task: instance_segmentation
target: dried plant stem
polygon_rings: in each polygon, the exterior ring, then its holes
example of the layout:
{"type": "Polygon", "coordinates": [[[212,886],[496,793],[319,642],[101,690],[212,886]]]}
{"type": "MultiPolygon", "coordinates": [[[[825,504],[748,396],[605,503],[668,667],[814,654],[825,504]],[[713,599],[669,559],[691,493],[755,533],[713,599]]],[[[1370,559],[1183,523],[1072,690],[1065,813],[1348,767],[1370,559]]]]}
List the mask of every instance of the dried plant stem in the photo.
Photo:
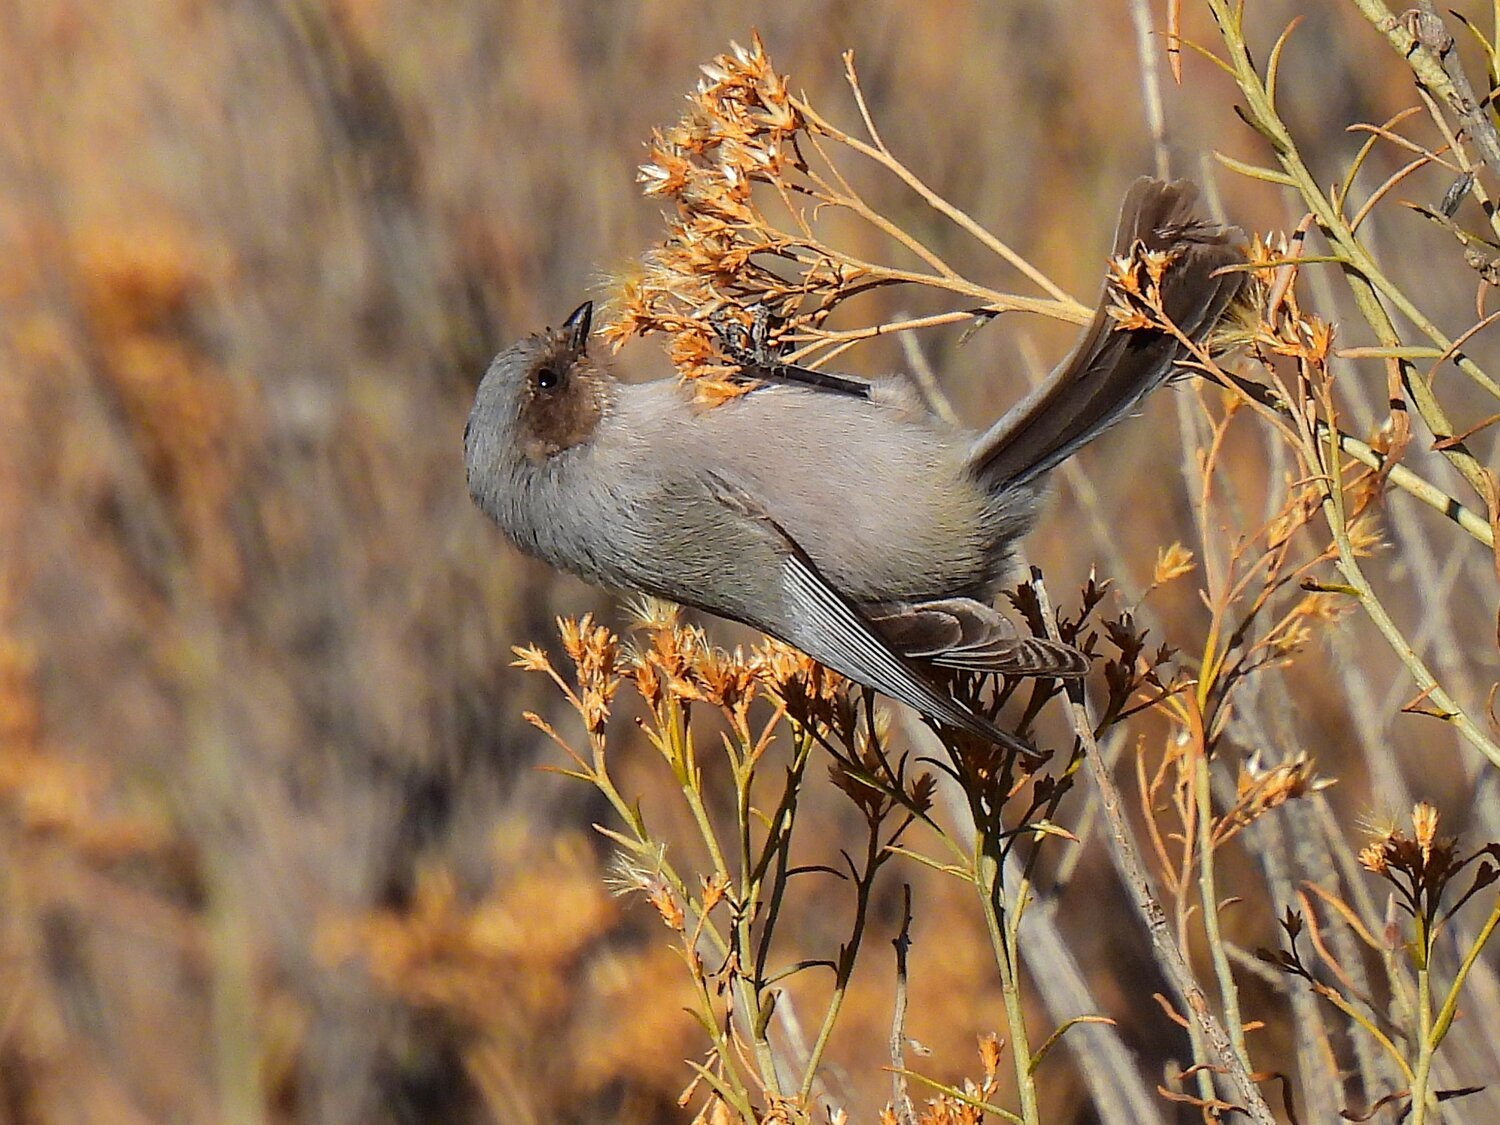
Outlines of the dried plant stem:
{"type": "MultiPolygon", "coordinates": [[[[1388,467],[1386,480],[1452,521],[1481,544],[1493,550],[1495,545],[1493,529],[1480,515],[1400,463],[1388,467]]],[[[1328,432],[1336,432],[1339,448],[1355,460],[1378,472],[1386,466],[1387,456],[1359,439],[1340,430],[1334,431],[1320,418],[1314,425],[1319,438],[1325,439],[1328,432]]]]}
{"type": "Polygon", "coordinates": [[[1204,930],[1219,986],[1220,1000],[1228,1033],[1235,1050],[1248,1069],[1249,1062],[1237,989],[1219,923],[1219,900],[1216,883],[1216,864],[1211,795],[1210,763],[1200,715],[1194,707],[1193,713],[1200,720],[1192,734],[1198,744],[1194,754],[1193,785],[1199,826],[1198,839],[1199,890],[1204,930]]]}
{"type": "MultiPolygon", "coordinates": [[[[1229,53],[1228,69],[1246,98],[1247,119],[1270,144],[1283,171],[1262,176],[1297,189],[1339,258],[1359,310],[1383,347],[1400,347],[1400,336],[1379,298],[1384,297],[1438,347],[1446,352],[1451,342],[1382,271],[1351,230],[1346,219],[1320,187],[1303,160],[1251,58],[1241,23],[1243,9],[1224,0],[1207,0],[1229,53]]],[[[1432,392],[1407,361],[1397,359],[1404,389],[1431,432],[1440,439],[1451,437],[1456,432],[1432,392]]],[[[1484,467],[1461,445],[1446,447],[1442,452],[1488,505],[1490,491],[1484,467]]],[[[1500,387],[1467,356],[1455,355],[1453,360],[1471,379],[1490,393],[1500,398],[1500,387]]]]}
{"type": "Polygon", "coordinates": [[[1463,960],[1434,1023],[1432,1033],[1434,1038],[1440,1041],[1447,1033],[1457,1012],[1458,998],[1467,977],[1478,961],[1479,957],[1500,923],[1500,897],[1497,897],[1496,903],[1463,960]]]}
{"type": "MultiPolygon", "coordinates": [[[[1216,1017],[1181,950],[1173,938],[1167,918],[1139,856],[1132,831],[1123,814],[1120,795],[1104,763],[1094,736],[1081,683],[1069,680],[1067,692],[1075,733],[1081,742],[1100,795],[1100,805],[1111,827],[1112,853],[1131,891],[1132,901],[1148,927],[1158,960],[1179,998],[1206,1041],[1215,1062],[1232,1085],[1245,1113],[1259,1125],[1274,1125],[1274,1117],[1241,1058],[1216,1017]]],[[[1032,581],[1051,640],[1060,640],[1040,570],[1032,567],[1032,581]]]]}
{"type": "Polygon", "coordinates": [[[1005,861],[1005,838],[995,830],[982,827],[993,819],[981,805],[979,793],[964,786],[973,833],[968,853],[922,809],[912,806],[899,785],[889,785],[870,779],[906,810],[914,820],[928,826],[954,857],[952,865],[941,864],[891,842],[880,851],[880,859],[899,854],[961,878],[974,887],[986,925],[1001,983],[1008,1024],[1009,1053],[1014,1069],[1022,1114],[1018,1116],[989,1106],[986,1111],[1029,1125],[1040,1125],[1040,1110],[1034,1075],[1035,1066],[1025,1021],[1018,950],[1018,928],[1030,890],[1030,882],[1023,876],[1013,902],[1007,903],[1004,875],[1005,861]]]}
{"type": "Polygon", "coordinates": [[[1147,0],[1130,0],[1129,9],[1136,34],[1138,67],[1144,112],[1152,139],[1156,174],[1159,178],[1166,179],[1170,177],[1170,162],[1159,76],[1155,62],[1157,42],[1150,6],[1147,0]]]}
{"type": "MultiPolygon", "coordinates": [[[[1337,452],[1349,449],[1348,436],[1318,420],[1309,431],[1303,454],[1311,464],[1322,464],[1325,481],[1330,482],[1324,489],[1323,510],[1338,551],[1336,564],[1364,610],[1406,667],[1422,693],[1456,729],[1492,763],[1500,766],[1500,748],[1458,704],[1441,685],[1394,622],[1363,572],[1348,535],[1342,490],[1330,483],[1341,478],[1337,452]]],[[[1462,527],[1467,521],[1458,518],[1456,502],[1451,502],[1444,514],[1451,514],[1462,527]]],[[[1435,499],[1442,494],[1421,480],[1428,491],[1437,495],[1427,497],[1434,507],[1443,510],[1435,499]]],[[[1493,537],[1475,534],[1475,538],[1493,547],[1493,537]]],[[[1478,524],[1478,516],[1468,511],[1468,523],[1478,524]]]]}
{"type": "MultiPolygon", "coordinates": [[[[562,771],[590,783],[602,794],[629,830],[629,835],[607,830],[606,835],[639,856],[649,856],[684,908],[688,923],[683,932],[706,939],[720,957],[729,958],[734,946],[704,912],[699,910],[689,885],[659,851],[638,807],[623,796],[608,773],[603,733],[591,734],[593,762],[585,763],[553,734],[554,738],[584,769],[562,771]]],[[[668,703],[668,712],[662,725],[662,748],[709,849],[717,872],[727,870],[700,799],[691,794],[697,772],[680,703],[668,703]]],[[[733,974],[736,999],[745,1025],[752,1031],[752,1041],[761,1085],[780,1094],[774,1054],[765,1036],[756,992],[738,971],[733,974]]],[[[748,1120],[752,1120],[749,1092],[740,1080],[736,1068],[726,1065],[723,1075],[710,1073],[706,1068],[693,1064],[697,1073],[748,1120]]],[[[715,1025],[715,1000],[702,972],[693,972],[700,1008],[699,1018],[707,1028],[715,1025]]],[[[577,706],[577,698],[553,672],[553,678],[577,706]]],[[[691,960],[694,954],[691,938],[682,951],[691,960]]],[[[727,1065],[731,1053],[726,1049],[720,1052],[727,1065]]]]}
{"type": "Polygon", "coordinates": [[[1378,1024],[1336,990],[1331,988],[1317,988],[1318,994],[1326,1000],[1379,1043],[1389,1057],[1395,1061],[1404,1079],[1410,1084],[1414,1080],[1413,1071],[1404,1054],[1378,1024]]]}
{"type": "MultiPolygon", "coordinates": [[[[1100,1006],[1058,925],[1059,906],[1055,900],[1043,899],[1031,903],[1020,921],[1017,943],[1034,993],[1042,997],[1050,1021],[1062,1031],[1074,1025],[1082,1016],[1094,1020],[1100,1006]]],[[[1090,1092],[1092,1106],[1102,1125],[1149,1125],[1163,1120],[1161,1103],[1141,1073],[1138,1061],[1124,1042],[1119,1030],[1108,1021],[1091,1024],[1089,1036],[1081,1042],[1078,1035],[1068,1035],[1067,1041],[1090,1092]]],[[[1020,862],[1009,856],[1006,869],[1014,877],[1019,877],[1020,862]]]]}
{"type": "MultiPolygon", "coordinates": [[[[1160,1101],[1143,1076],[1137,1061],[1112,1021],[1096,1021],[1100,1006],[1059,925],[1060,906],[1056,898],[1032,898],[1015,923],[1016,944],[1033,990],[1045,1006],[1049,1020],[1059,1028],[1049,1039],[1084,1020],[1091,1023],[1092,1037],[1081,1045],[1077,1036],[1068,1036],[1066,1044],[1073,1053],[1102,1125],[1142,1125],[1163,1120],[1160,1101]]],[[[967,801],[959,786],[944,787],[944,803],[956,824],[961,824],[970,848],[977,833],[967,801]]],[[[1080,843],[1066,853],[1066,858],[1053,877],[1054,885],[1067,885],[1078,853],[1086,847],[1088,832],[1079,831],[1080,843]]],[[[1026,881],[1025,862],[1012,851],[1005,858],[1003,875],[1012,885],[1026,881]]],[[[921,728],[911,711],[902,710],[901,721],[908,733],[921,728]]],[[[955,859],[966,868],[967,864],[951,837],[938,837],[955,852],[955,859]]],[[[933,867],[969,880],[968,870],[933,867]]],[[[1087,794],[1091,807],[1098,802],[1092,790],[1087,794]]],[[[1113,731],[1123,736],[1123,726],[1113,731]]]]}
{"type": "MultiPolygon", "coordinates": [[[[1307,464],[1320,468],[1324,481],[1322,507],[1337,549],[1336,563],[1362,607],[1408,669],[1425,698],[1438,707],[1441,717],[1450,723],[1493,764],[1500,765],[1500,748],[1440,685],[1391,618],[1364,575],[1348,535],[1342,487],[1334,483],[1342,480],[1338,454],[1345,445],[1343,433],[1319,419],[1291,413],[1267,402],[1269,392],[1250,393],[1246,383],[1220,374],[1222,380],[1245,393],[1259,406],[1269,408],[1273,420],[1284,433],[1289,432],[1288,420],[1296,427],[1293,440],[1307,464]]],[[[1184,339],[1185,344],[1208,371],[1220,370],[1202,348],[1184,339]]],[[[1349,281],[1357,296],[1361,289],[1360,279],[1351,275],[1349,281]]],[[[1324,413],[1332,414],[1331,403],[1324,402],[1324,413]]],[[[1487,470],[1480,469],[1482,482],[1490,477],[1487,470]]],[[[1368,296],[1379,307],[1371,290],[1368,296]]],[[[1419,378],[1414,382],[1425,387],[1419,378]]]]}
{"type": "MultiPolygon", "coordinates": [[[[791,764],[788,768],[781,801],[770,822],[766,846],[749,879],[746,893],[747,901],[761,902],[761,887],[767,872],[771,871],[771,889],[765,903],[761,937],[754,964],[754,975],[757,982],[764,982],[771,943],[789,883],[790,838],[803,776],[815,741],[810,732],[799,724],[792,723],[793,755],[791,764]]],[[[748,804],[742,804],[742,817],[749,812],[748,804]]]]}
{"type": "Polygon", "coordinates": [[[868,909],[875,878],[880,868],[892,854],[883,848],[880,841],[880,823],[870,824],[863,869],[855,872],[856,908],[849,938],[843,945],[836,965],[834,989],[807,1064],[799,1096],[804,1101],[808,1098],[824,1052],[830,1040],[847,992],[867,924],[868,909]]]}
{"type": "MultiPolygon", "coordinates": [[[[1059,313],[1069,313],[1065,318],[1081,324],[1087,322],[1092,311],[1077,302],[1018,253],[988,231],[963,211],[941,197],[916,176],[877,139],[873,145],[842,131],[818,114],[804,101],[794,98],[791,102],[814,130],[878,163],[896,176],[933,209],[952,221],[982,245],[1011,265],[1050,296],[1059,313]]],[[[846,54],[846,72],[851,86],[861,100],[858,83],[851,66],[852,56],[846,54]]]]}
{"type": "MultiPolygon", "coordinates": [[[[767,1022],[758,983],[748,974],[752,964],[751,903],[741,901],[734,912],[732,949],[734,963],[730,968],[730,977],[745,1023],[760,1080],[768,1090],[779,1096],[783,1091],[774,1053],[766,1033],[767,1022]]],[[[669,720],[663,733],[671,747],[681,792],[697,826],[717,876],[725,886],[733,885],[733,877],[703,801],[699,775],[682,705],[674,700],[669,705],[669,720]]]]}
{"type": "MultiPolygon", "coordinates": [[[[1418,376],[1412,363],[1397,357],[1396,363],[1401,374],[1401,384],[1434,437],[1443,443],[1441,451],[1489,507],[1491,502],[1487,471],[1461,442],[1451,442],[1457,432],[1427,381],[1418,376]]],[[[1371,261],[1371,270],[1346,271],[1346,278],[1357,307],[1382,343],[1390,348],[1400,346],[1400,336],[1380,300],[1379,288],[1371,275],[1374,268],[1371,261]]],[[[1456,355],[1454,359],[1461,369],[1479,371],[1466,356],[1456,355]]],[[[1452,346],[1451,341],[1435,331],[1430,334],[1438,345],[1446,350],[1452,346]]],[[[1477,379],[1485,388],[1500,398],[1500,388],[1485,378],[1477,379]]],[[[1416,312],[1413,307],[1401,310],[1410,317],[1416,312]]]]}
{"type": "Polygon", "coordinates": [[[1412,1125],[1426,1125],[1430,1105],[1429,1090],[1432,1066],[1437,1045],[1431,1040],[1432,1020],[1430,960],[1424,953],[1423,962],[1417,969],[1418,991],[1418,1025],[1416,1039],[1418,1050],[1418,1057],[1413,1072],[1411,1091],[1412,1125]]]}
{"type": "Polygon", "coordinates": [[[941,276],[949,280],[958,280],[962,276],[944,261],[937,253],[868,204],[838,171],[836,166],[823,149],[815,133],[810,135],[811,141],[838,181],[840,190],[836,191],[827,181],[809,169],[807,175],[817,189],[823,193],[833,206],[845,207],[893,241],[918,257],[941,276]]]}
{"type": "MultiPolygon", "coordinates": [[[[988,303],[986,307],[965,309],[919,317],[900,317],[896,320],[841,330],[818,329],[793,332],[788,337],[793,343],[811,339],[817,343],[788,353],[787,362],[796,362],[806,357],[809,352],[836,342],[842,344],[856,342],[892,334],[900,334],[905,349],[909,331],[968,322],[988,311],[995,311],[988,303]]],[[[959,424],[955,415],[953,422],[959,424]]]]}
{"type": "MultiPolygon", "coordinates": [[[[266,1120],[257,1028],[255,967],[252,949],[247,944],[249,904],[239,890],[242,879],[231,850],[224,845],[232,836],[219,827],[202,834],[208,844],[203,857],[211,966],[211,1041],[221,1119],[230,1125],[255,1125],[266,1120]]],[[[189,752],[187,763],[198,797],[186,817],[227,820],[238,799],[231,769],[235,756],[215,685],[225,682],[224,652],[217,633],[207,626],[211,611],[173,541],[170,564],[174,580],[169,586],[177,603],[176,620],[183,623],[168,652],[171,670],[184,692],[189,752]]]]}
{"type": "Polygon", "coordinates": [[[1326,482],[1322,503],[1323,513],[1338,550],[1336,565],[1370,619],[1389,643],[1410,674],[1425,698],[1439,710],[1443,719],[1451,724],[1494,765],[1500,766],[1500,747],[1458,704],[1439,683],[1396,625],[1363,572],[1349,539],[1343,492],[1336,482],[1340,480],[1337,441],[1325,440],[1326,457],[1322,457],[1326,482]]]}
{"type": "MultiPolygon", "coordinates": [[[[1442,165],[1457,173],[1470,173],[1475,171],[1474,164],[1428,90],[1419,85],[1418,92],[1431,119],[1444,137],[1448,149],[1453,153],[1458,168],[1451,168],[1449,161],[1441,161],[1442,165]]],[[[1492,230],[1500,235],[1500,214],[1496,213],[1494,203],[1480,177],[1476,173],[1468,182],[1468,192],[1488,216],[1492,230]]],[[[1457,54],[1451,52],[1444,64],[1450,60],[1457,66],[1457,54]]],[[[1488,163],[1488,158],[1481,156],[1481,163],[1488,163]]],[[[1468,246],[1468,239],[1463,242],[1468,246]]]]}
{"type": "Polygon", "coordinates": [[[892,942],[895,951],[896,971],[896,991],[893,1007],[890,1053],[892,1072],[892,1106],[899,1125],[916,1125],[915,1112],[908,1091],[908,1082],[904,1073],[905,1021],[908,998],[907,956],[911,944],[910,931],[912,919],[911,905],[912,901],[911,885],[907,882],[903,887],[903,911],[901,929],[892,942]]]}
{"type": "MultiPolygon", "coordinates": [[[[913,383],[929,409],[946,423],[959,429],[962,425],[946,394],[938,383],[930,363],[913,333],[902,332],[897,336],[905,361],[904,372],[913,383]]],[[[898,314],[897,322],[912,323],[912,318],[898,314]]]]}
{"type": "MultiPolygon", "coordinates": [[[[985,313],[1025,312],[1080,325],[1088,321],[1089,312],[1072,302],[1064,303],[1046,298],[1031,298],[1008,294],[959,278],[889,267],[839,254],[838,259],[844,266],[850,279],[861,288],[900,284],[911,284],[946,291],[979,304],[985,313]]],[[[791,363],[806,362],[813,352],[827,347],[830,342],[849,343],[912,328],[930,327],[972,319],[974,311],[964,310],[956,313],[940,314],[909,323],[838,331],[804,330],[813,342],[787,354],[785,360],[791,363]]],[[[811,249],[831,259],[833,252],[814,245],[811,249]]]]}
{"type": "MultiPolygon", "coordinates": [[[[1009,1033],[1009,1053],[1015,1071],[1022,1118],[1028,1125],[1039,1125],[1040,1120],[1036,1086],[1031,1066],[1031,1051],[1026,1026],[1014,932],[1008,927],[1000,843],[990,832],[978,831],[975,838],[976,848],[974,859],[975,882],[1000,977],[1009,1033]]],[[[1019,916],[1024,902],[1025,889],[1024,885],[1011,912],[1019,916]]]]}
{"type": "Polygon", "coordinates": [[[974,1108],[986,1114],[990,1114],[1008,1122],[1025,1125],[1021,1118],[1014,1113],[1001,1107],[988,1102],[958,1087],[942,1083],[908,1069],[901,1071],[903,1075],[957,1102],[974,1108]]]}
{"type": "MultiPolygon", "coordinates": [[[[1461,122],[1463,130],[1478,150],[1481,160],[1495,172],[1500,174],[1500,133],[1486,111],[1486,104],[1477,98],[1439,15],[1429,0],[1417,0],[1418,20],[1410,23],[1397,18],[1381,0],[1353,0],[1354,5],[1367,20],[1386,37],[1391,46],[1412,70],[1421,85],[1435,97],[1449,106],[1461,122]]],[[[1493,229],[1500,235],[1500,216],[1491,211],[1490,218],[1493,229]]]]}
{"type": "Polygon", "coordinates": [[[255,968],[253,953],[247,946],[247,904],[229,888],[236,886],[235,874],[228,870],[227,855],[210,855],[205,863],[209,893],[209,927],[212,962],[212,1017],[214,1060],[220,1088],[218,1110],[225,1125],[257,1125],[267,1120],[257,1027],[255,968]]]}

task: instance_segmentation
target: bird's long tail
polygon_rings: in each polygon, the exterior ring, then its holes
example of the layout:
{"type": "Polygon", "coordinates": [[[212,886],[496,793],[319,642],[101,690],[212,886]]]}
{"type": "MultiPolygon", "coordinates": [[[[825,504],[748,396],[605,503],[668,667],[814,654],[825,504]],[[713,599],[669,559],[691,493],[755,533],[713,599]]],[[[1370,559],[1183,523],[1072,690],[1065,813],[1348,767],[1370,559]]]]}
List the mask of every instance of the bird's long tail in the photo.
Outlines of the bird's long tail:
{"type": "MultiPolygon", "coordinates": [[[[1175,337],[1157,329],[1122,329],[1109,313],[1111,284],[1107,282],[1098,309],[1077,346],[1046,380],[1010,410],[974,443],[968,459],[973,473],[993,492],[1020,486],[1038,478],[1131,411],[1172,375],[1185,350],[1175,337]]],[[[1186,180],[1168,183],[1143,177],[1131,187],[1122,206],[1114,247],[1115,257],[1127,256],[1138,241],[1148,251],[1166,252],[1170,259],[1161,283],[1164,312],[1195,343],[1207,336],[1248,282],[1245,271],[1217,273],[1223,267],[1245,262],[1241,231],[1209,221],[1196,213],[1197,187],[1186,180]]]]}

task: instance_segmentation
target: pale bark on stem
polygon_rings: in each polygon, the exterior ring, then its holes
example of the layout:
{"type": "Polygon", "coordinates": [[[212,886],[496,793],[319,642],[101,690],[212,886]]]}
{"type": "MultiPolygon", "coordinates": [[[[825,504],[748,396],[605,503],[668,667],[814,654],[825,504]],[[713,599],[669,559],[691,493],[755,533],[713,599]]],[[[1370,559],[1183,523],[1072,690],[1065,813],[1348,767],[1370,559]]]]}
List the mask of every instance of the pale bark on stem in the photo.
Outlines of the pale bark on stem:
{"type": "MultiPolygon", "coordinates": [[[[1081,741],[1100,795],[1100,805],[1110,825],[1111,853],[1131,893],[1132,903],[1150,931],[1157,962],[1167,976],[1179,1000],[1208,1045],[1213,1061],[1235,1091],[1241,1108],[1256,1125],[1274,1125],[1275,1118],[1214,1012],[1175,939],[1151,880],[1140,860],[1133,832],[1125,818],[1118,789],[1103,762],[1093,732],[1081,681],[1068,681],[1067,692],[1075,734],[1081,741]]],[[[1037,596],[1050,640],[1060,639],[1039,568],[1033,568],[1031,584],[1037,596]]]]}

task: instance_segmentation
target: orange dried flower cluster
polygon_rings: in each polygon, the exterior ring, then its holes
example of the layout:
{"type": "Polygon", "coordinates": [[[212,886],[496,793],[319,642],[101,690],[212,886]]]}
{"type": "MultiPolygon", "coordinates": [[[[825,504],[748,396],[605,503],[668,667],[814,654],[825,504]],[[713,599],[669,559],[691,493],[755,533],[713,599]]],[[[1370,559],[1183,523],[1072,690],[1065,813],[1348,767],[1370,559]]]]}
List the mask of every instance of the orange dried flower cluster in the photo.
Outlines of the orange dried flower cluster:
{"type": "Polygon", "coordinates": [[[1169,546],[1159,549],[1152,577],[1152,587],[1160,586],[1192,572],[1195,567],[1193,552],[1182,545],[1180,541],[1173,541],[1169,546]]]}
{"type": "MultiPolygon", "coordinates": [[[[706,1104],[694,1118],[691,1125],[798,1125],[809,1120],[804,1100],[799,1097],[787,1097],[767,1091],[763,1094],[764,1104],[756,1108],[754,1118],[749,1118],[738,1112],[716,1093],[711,1094],[706,1104]]],[[[703,1079],[699,1078],[683,1092],[679,1099],[679,1105],[687,1106],[703,1079]]],[[[838,1109],[829,1119],[831,1125],[847,1125],[847,1114],[838,1109]]]]}
{"type": "Polygon", "coordinates": [[[1288,760],[1268,767],[1263,765],[1259,750],[1241,765],[1236,782],[1236,800],[1221,820],[1221,825],[1232,827],[1227,832],[1221,827],[1217,840],[1220,844],[1236,831],[1252,823],[1266,813],[1290,801],[1323,791],[1335,784],[1338,779],[1318,776],[1312,761],[1305,751],[1288,760]]]}
{"type": "MultiPolygon", "coordinates": [[[[1252,333],[1254,345],[1270,354],[1299,358],[1313,371],[1326,372],[1335,332],[1333,325],[1313,315],[1302,313],[1292,290],[1288,289],[1259,317],[1252,333]]],[[[1247,253],[1257,277],[1274,290],[1276,276],[1284,268],[1276,263],[1285,263],[1290,255],[1286,236],[1266,237],[1256,234],[1247,253]]]]}
{"type": "Polygon", "coordinates": [[[639,273],[621,280],[611,323],[604,328],[604,337],[617,344],[630,337],[656,331],[671,333],[670,356],[683,377],[705,381],[699,391],[720,397],[741,393],[746,386],[732,381],[739,367],[718,354],[706,316],[727,307],[757,301],[782,314],[790,311],[802,286],[790,285],[755,260],[762,253],[796,259],[796,250],[774,231],[754,199],[752,189],[755,183],[780,184],[787,160],[798,161],[791,142],[804,123],[788,94],[784,77],[776,74],[757,35],[748,49],[734,43],[732,51],[708,63],[685,117],[665,131],[652,131],[649,162],[641,166],[638,178],[647,196],[671,199],[678,205],[663,241],[645,255],[639,273]]]}
{"type": "Polygon", "coordinates": [[[1440,839],[1435,835],[1439,814],[1433,806],[1419,802],[1411,810],[1412,832],[1409,836],[1398,827],[1392,827],[1382,832],[1359,853],[1360,862],[1369,872],[1388,877],[1393,871],[1410,874],[1422,880],[1448,875],[1456,856],[1456,840],[1452,838],[1440,839]]]}
{"type": "MultiPolygon", "coordinates": [[[[674,607],[653,600],[640,609],[640,644],[625,648],[616,633],[593,623],[592,614],[578,619],[559,618],[558,627],[564,651],[574,666],[576,690],[554,668],[549,657],[534,645],[516,647],[514,666],[548,675],[564,692],[592,736],[602,736],[617,691],[624,681],[633,684],[642,702],[655,713],[666,704],[704,703],[720,710],[736,730],[748,732],[748,709],[762,690],[777,699],[789,715],[805,726],[833,726],[851,713],[847,682],[790,647],[769,638],[746,655],[742,650],[726,651],[709,645],[701,629],[681,622],[674,607]]],[[[549,729],[536,715],[527,718],[542,729],[549,729]]]]}
{"type": "Polygon", "coordinates": [[[1313,590],[1303,596],[1254,643],[1252,651],[1256,654],[1256,667],[1279,667],[1287,665],[1304,652],[1316,633],[1336,623],[1352,609],[1351,599],[1328,591],[1313,590]]]}
{"type": "Polygon", "coordinates": [[[1500,880],[1500,844],[1490,843],[1468,856],[1461,855],[1457,838],[1437,836],[1438,810],[1422,801],[1414,806],[1411,815],[1412,830],[1410,835],[1393,826],[1382,831],[1358,854],[1361,865],[1390,882],[1402,908],[1425,924],[1429,931],[1437,920],[1440,902],[1450,883],[1466,869],[1477,864],[1471,884],[1446,913],[1451,916],[1478,891],[1500,880]]]}
{"type": "MultiPolygon", "coordinates": [[[[989,1112],[981,1106],[989,1103],[999,1089],[998,1069],[1006,1044],[992,1033],[979,1037],[979,1050],[984,1076],[980,1083],[965,1079],[962,1098],[946,1093],[928,1102],[916,1118],[918,1125],[980,1125],[988,1119],[989,1112]]],[[[892,1107],[888,1106],[880,1113],[880,1125],[896,1125],[900,1119],[892,1107]]]]}
{"type": "Polygon", "coordinates": [[[654,131],[638,178],[647,197],[673,201],[663,239],[614,280],[611,315],[601,334],[616,347],[632,337],[661,332],[670,336],[669,355],[700,401],[708,405],[743,394],[755,384],[743,377],[738,350],[720,347],[724,331],[750,330],[756,345],[798,364],[817,367],[859,341],[892,330],[892,323],[833,331],[825,323],[841,302],[887,285],[925,285],[961,300],[962,308],[901,322],[904,329],[965,322],[976,316],[976,303],[990,314],[1023,309],[1083,324],[1088,312],[956,207],[933,192],[883,144],[847,53],[844,74],[864,122],[867,139],[843,131],[790,91],[757,37],[710,61],[682,119],[667,129],[654,131]],[[873,162],[1050,294],[1041,300],[1002,293],[962,277],[934,250],[869,204],[839,166],[846,156],[873,162]],[[833,212],[853,220],[894,249],[904,264],[886,264],[868,252],[850,253],[837,244],[849,231],[827,221],[833,212]]]}
{"type": "MultiPolygon", "coordinates": [[[[1176,256],[1168,252],[1149,250],[1138,240],[1126,254],[1111,258],[1108,271],[1110,302],[1107,312],[1120,331],[1153,330],[1177,332],[1163,308],[1162,283],[1176,256]]],[[[1204,349],[1212,355],[1252,342],[1263,329],[1261,312],[1272,271],[1264,264],[1266,251],[1258,236],[1248,260],[1250,280],[1224,312],[1204,342],[1204,349]]]]}
{"type": "Polygon", "coordinates": [[[638,178],[646,195],[675,202],[663,240],[645,253],[637,268],[617,279],[611,319],[602,333],[615,347],[632,337],[661,331],[670,335],[669,356],[683,378],[693,380],[699,400],[710,404],[744,393],[752,384],[737,378],[741,368],[720,351],[709,317],[727,316],[749,327],[752,305],[763,308],[782,325],[819,323],[864,272],[860,263],[819,242],[801,205],[836,206],[845,204],[803,157],[797,138],[821,134],[772,65],[758,36],[707,63],[685,116],[666,130],[654,130],[638,178]],[[768,216],[755,195],[757,185],[773,195],[786,219],[780,226],[768,216]]]}
{"type": "Polygon", "coordinates": [[[618,897],[640,892],[657,912],[669,929],[682,933],[686,928],[686,912],[668,880],[663,876],[662,865],[665,854],[665,844],[660,844],[648,855],[621,851],[615,854],[606,883],[618,897]]]}
{"type": "Polygon", "coordinates": [[[829,766],[830,779],[861,811],[871,824],[877,824],[897,809],[898,795],[891,790],[892,782],[900,786],[900,803],[903,808],[925,813],[931,809],[936,788],[936,778],[930,773],[920,773],[908,781],[905,777],[890,778],[891,770],[880,749],[886,722],[878,721],[874,739],[862,730],[849,759],[835,757],[829,766]]]}
{"type": "Polygon", "coordinates": [[[1174,256],[1164,251],[1149,251],[1138,241],[1128,253],[1111,259],[1108,271],[1108,279],[1111,290],[1111,301],[1108,312],[1119,330],[1130,331],[1158,328],[1162,325],[1161,282],[1174,256]]]}

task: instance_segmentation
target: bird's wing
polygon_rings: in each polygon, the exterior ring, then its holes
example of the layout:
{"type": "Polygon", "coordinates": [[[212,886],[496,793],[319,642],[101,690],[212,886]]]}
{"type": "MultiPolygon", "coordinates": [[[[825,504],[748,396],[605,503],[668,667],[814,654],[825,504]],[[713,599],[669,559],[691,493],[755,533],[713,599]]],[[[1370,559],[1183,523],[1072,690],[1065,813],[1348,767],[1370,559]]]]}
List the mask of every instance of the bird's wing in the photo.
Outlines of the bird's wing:
{"type": "Polygon", "coordinates": [[[957,700],[935,683],[917,661],[899,652],[871,624],[858,607],[830,583],[810,557],[752,497],[719,477],[710,477],[709,485],[716,498],[740,515],[756,518],[780,540],[780,582],[788,611],[780,637],[841,674],[866,685],[938,721],[1003,746],[1034,754],[1036,750],[957,700]]]}
{"type": "Polygon", "coordinates": [[[910,658],[948,667],[1018,676],[1052,676],[1070,678],[1085,675],[1089,669],[1089,659],[1073,646],[1043,638],[1018,635],[1010,621],[989,605],[967,598],[951,598],[919,603],[889,603],[865,608],[870,625],[896,649],[910,658]]]}

